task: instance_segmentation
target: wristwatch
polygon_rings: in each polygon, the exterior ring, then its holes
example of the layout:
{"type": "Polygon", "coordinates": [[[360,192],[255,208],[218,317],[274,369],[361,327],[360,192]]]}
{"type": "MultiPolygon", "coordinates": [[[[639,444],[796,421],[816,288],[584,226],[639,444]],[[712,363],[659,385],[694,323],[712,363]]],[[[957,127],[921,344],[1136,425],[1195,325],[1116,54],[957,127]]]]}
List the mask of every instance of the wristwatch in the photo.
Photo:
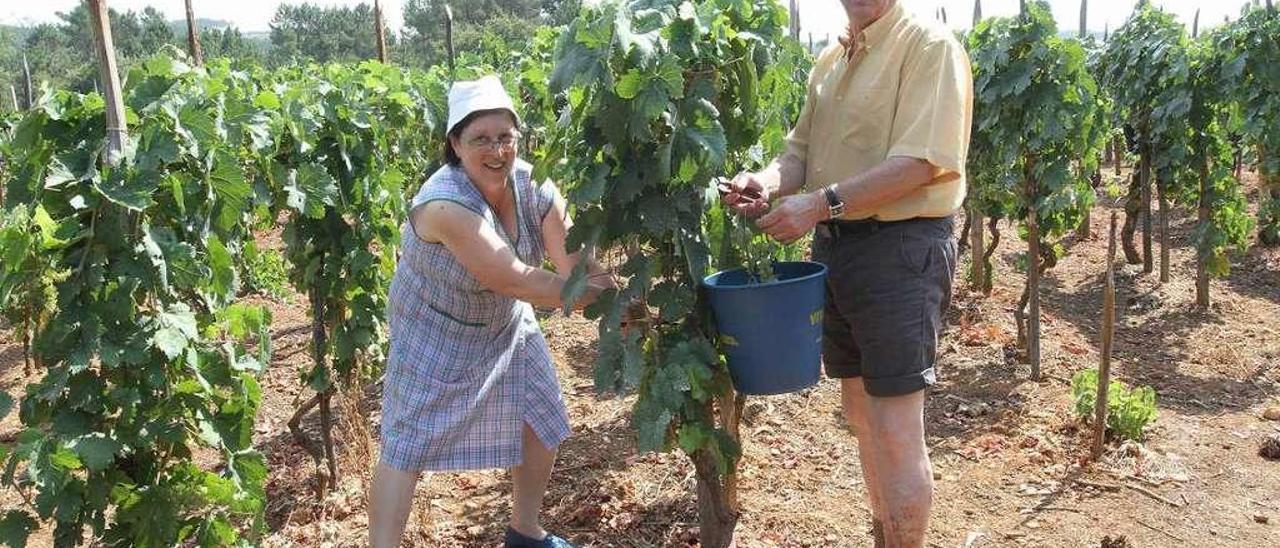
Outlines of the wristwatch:
{"type": "Polygon", "coordinates": [[[829,214],[829,218],[836,219],[844,213],[845,205],[835,190],[835,184],[831,184],[823,188],[823,192],[828,204],[829,214]]]}

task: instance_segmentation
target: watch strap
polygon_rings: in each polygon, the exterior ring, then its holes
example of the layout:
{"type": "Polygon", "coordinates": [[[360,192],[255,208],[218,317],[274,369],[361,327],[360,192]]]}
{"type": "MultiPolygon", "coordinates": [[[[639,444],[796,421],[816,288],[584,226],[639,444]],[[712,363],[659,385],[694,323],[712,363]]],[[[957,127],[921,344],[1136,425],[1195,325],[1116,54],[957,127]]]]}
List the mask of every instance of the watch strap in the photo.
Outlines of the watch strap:
{"type": "Polygon", "coordinates": [[[834,185],[829,185],[823,188],[823,193],[828,203],[829,213],[831,218],[835,218],[843,214],[845,203],[840,199],[839,195],[835,192],[834,185]]]}

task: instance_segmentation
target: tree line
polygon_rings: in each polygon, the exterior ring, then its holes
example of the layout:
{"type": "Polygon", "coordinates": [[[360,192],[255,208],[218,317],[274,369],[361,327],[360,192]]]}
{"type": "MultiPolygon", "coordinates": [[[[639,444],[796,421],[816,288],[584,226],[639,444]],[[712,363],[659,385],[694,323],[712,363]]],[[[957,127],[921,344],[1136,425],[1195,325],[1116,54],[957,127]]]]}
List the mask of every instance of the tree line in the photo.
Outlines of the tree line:
{"type": "MultiPolygon", "coordinates": [[[[206,58],[228,57],[239,63],[275,68],[309,62],[345,62],[376,58],[376,43],[372,3],[363,3],[350,7],[328,7],[306,3],[279,6],[266,32],[245,32],[228,22],[197,18],[201,46],[206,58]]],[[[97,67],[85,52],[92,51],[89,13],[82,3],[70,11],[57,13],[57,21],[29,26],[0,26],[0,111],[13,109],[10,85],[20,108],[27,108],[27,74],[29,70],[32,97],[38,97],[41,85],[87,93],[99,86],[97,67]]],[[[540,27],[563,25],[577,13],[582,0],[469,0],[449,2],[453,15],[453,38],[457,52],[507,52],[516,49],[511,44],[528,43],[540,27]]],[[[446,61],[445,0],[403,0],[404,25],[398,34],[387,35],[390,59],[395,63],[423,69],[446,61]]],[[[109,11],[117,54],[125,71],[167,46],[186,50],[185,20],[169,20],[159,10],[149,6],[139,11],[109,11]]],[[[198,1],[194,11],[200,16],[198,1]]]]}

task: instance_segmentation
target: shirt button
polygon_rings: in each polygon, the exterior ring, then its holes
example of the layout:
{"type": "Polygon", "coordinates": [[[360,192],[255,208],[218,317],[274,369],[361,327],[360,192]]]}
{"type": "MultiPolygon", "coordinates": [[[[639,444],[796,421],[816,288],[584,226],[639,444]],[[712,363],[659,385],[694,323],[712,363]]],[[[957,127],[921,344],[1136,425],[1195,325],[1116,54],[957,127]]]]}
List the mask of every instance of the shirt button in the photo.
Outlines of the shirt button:
{"type": "Polygon", "coordinates": [[[837,97],[837,101],[843,101],[843,95],[838,95],[837,97]]]}
{"type": "Polygon", "coordinates": [[[816,173],[821,173],[823,172],[823,168],[820,167],[815,169],[816,173]]]}

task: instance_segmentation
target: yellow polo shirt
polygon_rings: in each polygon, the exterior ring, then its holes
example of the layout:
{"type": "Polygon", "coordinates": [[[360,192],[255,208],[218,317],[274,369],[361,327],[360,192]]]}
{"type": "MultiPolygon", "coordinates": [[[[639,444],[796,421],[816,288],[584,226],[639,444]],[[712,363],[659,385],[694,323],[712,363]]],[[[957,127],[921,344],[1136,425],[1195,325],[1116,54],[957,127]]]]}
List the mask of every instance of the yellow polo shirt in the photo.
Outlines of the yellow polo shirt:
{"type": "Polygon", "coordinates": [[[796,126],[788,138],[787,153],[796,156],[805,166],[805,188],[816,189],[868,171],[893,155],[923,159],[936,167],[933,180],[898,200],[873,209],[860,208],[856,203],[847,204],[844,220],[872,218],[888,221],[919,217],[945,217],[961,207],[966,190],[965,167],[971,126],[973,86],[968,54],[950,32],[906,13],[899,0],[885,15],[863,30],[852,60],[846,60],[844,48],[837,42],[820,53],[810,76],[806,101],[796,126]]]}

